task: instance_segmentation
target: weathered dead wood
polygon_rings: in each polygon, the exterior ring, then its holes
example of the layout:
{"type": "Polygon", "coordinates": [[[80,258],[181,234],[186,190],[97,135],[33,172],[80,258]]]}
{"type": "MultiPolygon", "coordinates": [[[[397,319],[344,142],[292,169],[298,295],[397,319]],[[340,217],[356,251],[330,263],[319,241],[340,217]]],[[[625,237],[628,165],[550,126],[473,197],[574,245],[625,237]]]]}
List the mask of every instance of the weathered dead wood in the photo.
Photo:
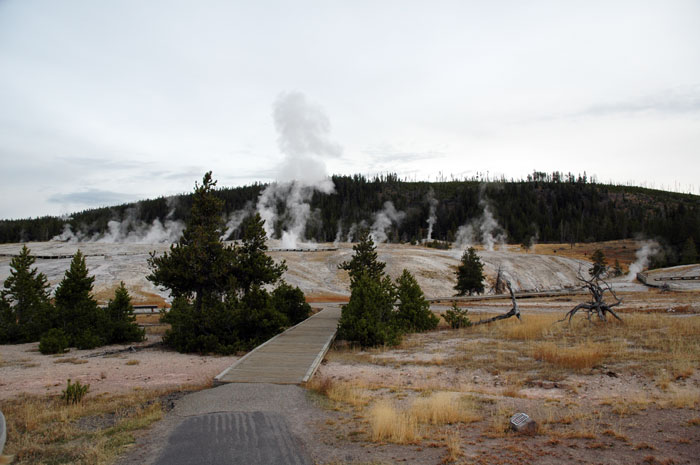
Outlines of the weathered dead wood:
{"type": "Polygon", "coordinates": [[[519,308],[513,291],[510,282],[506,280],[506,285],[510,292],[513,305],[509,312],[487,319],[478,321],[473,323],[473,327],[474,326],[482,324],[487,324],[496,321],[509,318],[515,316],[520,320],[521,320],[519,308]]]}
{"type": "Polygon", "coordinates": [[[610,314],[619,321],[623,321],[615,312],[612,308],[621,304],[623,299],[618,298],[616,294],[608,282],[603,279],[603,274],[595,274],[590,279],[586,279],[579,270],[578,278],[583,284],[583,288],[587,289],[591,295],[591,300],[577,305],[566,313],[564,318],[558,322],[568,321],[570,323],[575,314],[580,310],[584,310],[590,323],[592,315],[597,315],[600,321],[607,321],[606,314],[610,314]],[[605,303],[605,295],[606,291],[610,293],[615,302],[609,303],[605,303]]]}

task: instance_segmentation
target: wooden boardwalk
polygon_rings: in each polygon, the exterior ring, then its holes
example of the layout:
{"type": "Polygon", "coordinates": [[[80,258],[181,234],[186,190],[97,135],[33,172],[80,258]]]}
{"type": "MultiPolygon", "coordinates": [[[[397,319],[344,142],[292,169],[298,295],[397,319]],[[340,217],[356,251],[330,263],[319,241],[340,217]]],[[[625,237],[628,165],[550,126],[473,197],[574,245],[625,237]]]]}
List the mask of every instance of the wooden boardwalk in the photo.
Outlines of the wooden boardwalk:
{"type": "Polygon", "coordinates": [[[297,384],[308,381],[316,370],[329,348],[335,336],[338,322],[341,314],[340,307],[326,307],[325,309],[264,343],[247,354],[215,378],[215,383],[252,383],[297,384]]]}

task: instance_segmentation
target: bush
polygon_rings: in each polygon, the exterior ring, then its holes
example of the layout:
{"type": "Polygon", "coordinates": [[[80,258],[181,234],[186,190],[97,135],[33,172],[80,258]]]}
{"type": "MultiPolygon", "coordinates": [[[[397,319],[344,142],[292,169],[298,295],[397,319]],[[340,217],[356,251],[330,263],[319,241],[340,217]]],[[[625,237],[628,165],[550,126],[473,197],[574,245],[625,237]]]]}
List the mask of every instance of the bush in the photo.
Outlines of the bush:
{"type": "Polygon", "coordinates": [[[272,307],[287,317],[288,325],[294,325],[308,318],[312,309],[305,300],[304,293],[297,287],[293,287],[286,283],[281,283],[272,293],[272,307]]]}
{"type": "Polygon", "coordinates": [[[63,353],[69,344],[68,338],[62,330],[57,328],[53,328],[48,331],[40,338],[39,349],[42,354],[52,354],[63,353]]]}
{"type": "Polygon", "coordinates": [[[66,389],[62,391],[61,399],[65,401],[67,405],[68,404],[75,404],[80,403],[89,390],[90,384],[82,385],[79,380],[72,384],[70,379],[68,379],[66,389]]]}
{"type": "Polygon", "coordinates": [[[93,349],[102,345],[104,345],[104,340],[99,336],[95,334],[89,329],[86,329],[75,338],[74,343],[77,348],[81,350],[86,350],[93,349]]]}
{"type": "Polygon", "coordinates": [[[452,308],[447,310],[444,315],[444,318],[449,325],[454,329],[471,326],[472,324],[468,316],[468,309],[464,308],[459,308],[455,302],[452,303],[452,308]]]}

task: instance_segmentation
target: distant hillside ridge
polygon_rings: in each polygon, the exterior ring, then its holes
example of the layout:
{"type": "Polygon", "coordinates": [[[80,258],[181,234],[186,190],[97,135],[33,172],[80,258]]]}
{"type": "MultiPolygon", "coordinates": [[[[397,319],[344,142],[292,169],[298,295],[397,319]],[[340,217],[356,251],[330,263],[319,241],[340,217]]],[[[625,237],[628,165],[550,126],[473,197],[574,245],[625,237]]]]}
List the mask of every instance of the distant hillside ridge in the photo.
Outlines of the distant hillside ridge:
{"type": "MultiPolygon", "coordinates": [[[[523,180],[501,180],[485,182],[476,178],[457,181],[429,182],[404,181],[392,174],[368,178],[361,176],[331,176],[336,192],[327,194],[316,191],[308,194],[309,208],[302,237],[309,241],[328,242],[351,239],[358,226],[375,227],[383,219],[382,227],[388,242],[419,242],[427,239],[450,242],[472,239],[483,242],[486,236],[497,242],[524,244],[539,242],[571,243],[604,241],[637,237],[656,239],[666,251],[662,265],[679,264],[684,249],[691,242],[700,247],[700,196],[636,187],[601,184],[579,175],[535,172],[523,180]]],[[[191,193],[174,197],[163,197],[126,204],[77,212],[68,219],[50,216],[18,220],[0,220],[0,243],[46,241],[60,235],[67,224],[84,239],[94,240],[118,225],[127,232],[138,225],[185,221],[191,207],[191,193]]],[[[267,185],[257,183],[249,186],[218,189],[217,194],[224,200],[227,219],[254,211],[259,197],[267,185]]],[[[292,214],[283,200],[276,207],[273,236],[279,237],[292,214]]],[[[235,239],[239,233],[234,227],[226,238],[235,239]]]]}

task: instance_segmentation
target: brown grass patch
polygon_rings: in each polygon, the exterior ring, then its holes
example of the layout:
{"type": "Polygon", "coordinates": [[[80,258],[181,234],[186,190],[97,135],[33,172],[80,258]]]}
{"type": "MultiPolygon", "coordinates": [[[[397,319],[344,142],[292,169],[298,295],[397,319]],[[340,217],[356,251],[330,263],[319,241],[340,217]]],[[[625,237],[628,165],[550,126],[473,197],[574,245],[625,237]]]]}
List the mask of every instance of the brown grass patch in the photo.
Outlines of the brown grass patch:
{"type": "Polygon", "coordinates": [[[47,397],[23,395],[0,402],[0,406],[8,422],[8,439],[5,452],[14,455],[17,463],[68,463],[86,465],[111,463],[116,455],[134,440],[133,432],[145,428],[162,417],[163,413],[157,397],[164,392],[140,392],[128,395],[114,396],[105,395],[87,398],[82,403],[67,405],[57,396],[47,397]],[[83,423],[97,425],[93,427],[85,427],[83,423]]]}
{"type": "Polygon", "coordinates": [[[369,410],[369,421],[371,428],[371,434],[372,440],[377,442],[384,441],[400,444],[416,443],[420,440],[420,436],[416,419],[404,412],[397,410],[389,401],[379,401],[369,410]]]}
{"type": "Polygon", "coordinates": [[[550,363],[557,366],[578,371],[588,370],[593,367],[600,364],[604,359],[606,355],[605,345],[596,343],[588,342],[570,347],[560,347],[551,342],[537,344],[532,351],[533,358],[550,363]]]}
{"type": "Polygon", "coordinates": [[[482,418],[476,411],[473,401],[469,398],[465,396],[460,396],[456,393],[448,392],[436,392],[427,397],[419,397],[414,400],[410,408],[410,415],[420,423],[429,423],[435,425],[458,423],[468,423],[478,421],[482,418]]]}
{"type": "Polygon", "coordinates": [[[66,358],[61,358],[54,360],[54,363],[59,364],[57,363],[61,363],[80,364],[84,364],[88,363],[88,361],[84,359],[79,359],[75,357],[70,357],[66,358]]]}

